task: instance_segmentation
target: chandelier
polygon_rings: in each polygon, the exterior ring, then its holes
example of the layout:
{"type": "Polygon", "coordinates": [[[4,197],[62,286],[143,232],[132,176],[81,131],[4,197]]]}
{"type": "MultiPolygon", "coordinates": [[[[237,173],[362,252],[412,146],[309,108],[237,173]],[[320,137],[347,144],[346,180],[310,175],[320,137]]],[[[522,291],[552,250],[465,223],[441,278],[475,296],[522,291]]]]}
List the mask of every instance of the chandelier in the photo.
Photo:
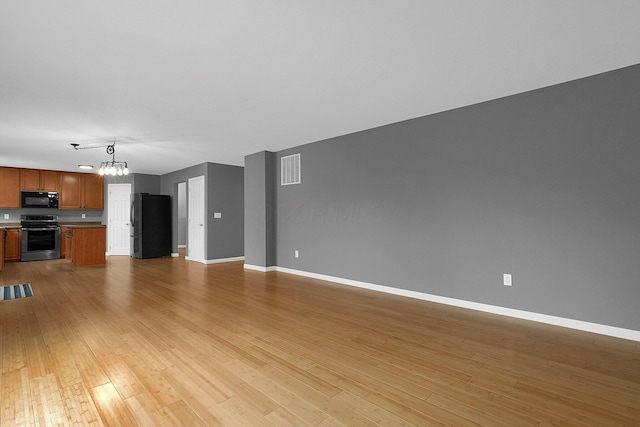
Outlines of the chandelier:
{"type": "MultiPolygon", "coordinates": [[[[121,162],[115,160],[115,141],[111,144],[106,146],[106,153],[112,156],[111,161],[107,161],[101,162],[98,172],[101,175],[108,175],[117,176],[128,175],[129,173],[127,162],[121,162]]],[[[76,150],[83,149],[89,149],[105,147],[104,145],[100,146],[80,147],[78,143],[71,143],[72,147],[76,150]]]]}
{"type": "Polygon", "coordinates": [[[127,162],[119,162],[115,160],[115,141],[114,143],[106,147],[106,153],[113,156],[111,161],[101,162],[98,172],[101,175],[108,175],[117,176],[128,175],[129,173],[127,162]]]}

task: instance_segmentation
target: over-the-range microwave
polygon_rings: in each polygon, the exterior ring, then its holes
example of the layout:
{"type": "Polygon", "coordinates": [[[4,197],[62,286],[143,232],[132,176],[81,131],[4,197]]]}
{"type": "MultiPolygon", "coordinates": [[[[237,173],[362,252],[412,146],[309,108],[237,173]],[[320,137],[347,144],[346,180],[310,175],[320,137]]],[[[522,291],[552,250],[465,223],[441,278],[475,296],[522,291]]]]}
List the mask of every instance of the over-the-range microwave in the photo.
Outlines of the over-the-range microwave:
{"type": "Polygon", "coordinates": [[[50,208],[57,209],[59,205],[59,196],[58,192],[21,192],[21,204],[22,208],[50,208]]]}

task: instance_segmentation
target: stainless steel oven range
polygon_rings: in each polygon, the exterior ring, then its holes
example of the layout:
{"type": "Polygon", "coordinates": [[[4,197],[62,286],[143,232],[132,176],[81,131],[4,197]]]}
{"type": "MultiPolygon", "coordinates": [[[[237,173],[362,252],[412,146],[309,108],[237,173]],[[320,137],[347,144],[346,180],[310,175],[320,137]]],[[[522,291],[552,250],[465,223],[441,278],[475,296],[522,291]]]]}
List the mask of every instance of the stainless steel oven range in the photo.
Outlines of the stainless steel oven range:
{"type": "Polygon", "coordinates": [[[21,247],[21,261],[28,261],[58,259],[60,258],[60,229],[57,215],[21,215],[22,236],[21,247]]]}

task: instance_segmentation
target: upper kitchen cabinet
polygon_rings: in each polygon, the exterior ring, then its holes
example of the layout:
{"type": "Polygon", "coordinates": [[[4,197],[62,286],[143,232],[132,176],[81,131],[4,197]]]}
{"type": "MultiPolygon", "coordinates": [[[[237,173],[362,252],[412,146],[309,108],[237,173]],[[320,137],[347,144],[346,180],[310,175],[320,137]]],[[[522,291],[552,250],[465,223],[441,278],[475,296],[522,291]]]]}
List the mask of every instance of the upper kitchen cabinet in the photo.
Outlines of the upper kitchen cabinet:
{"type": "Polygon", "coordinates": [[[80,182],[81,176],[79,173],[65,172],[60,172],[60,184],[59,207],[61,209],[80,209],[80,203],[81,205],[80,196],[81,186],[80,182]]]}
{"type": "Polygon", "coordinates": [[[0,208],[20,208],[20,170],[16,168],[0,167],[0,208]]]}
{"type": "Polygon", "coordinates": [[[59,191],[59,172],[57,171],[30,169],[20,169],[20,187],[22,191],[38,191],[55,192],[59,191]]]}
{"type": "Polygon", "coordinates": [[[104,179],[102,175],[67,172],[60,172],[60,186],[59,209],[93,209],[100,210],[104,209],[104,179]]]}
{"type": "Polygon", "coordinates": [[[85,182],[83,184],[84,188],[81,194],[82,208],[85,209],[97,209],[101,210],[104,209],[104,177],[97,174],[82,174],[85,182]]]}

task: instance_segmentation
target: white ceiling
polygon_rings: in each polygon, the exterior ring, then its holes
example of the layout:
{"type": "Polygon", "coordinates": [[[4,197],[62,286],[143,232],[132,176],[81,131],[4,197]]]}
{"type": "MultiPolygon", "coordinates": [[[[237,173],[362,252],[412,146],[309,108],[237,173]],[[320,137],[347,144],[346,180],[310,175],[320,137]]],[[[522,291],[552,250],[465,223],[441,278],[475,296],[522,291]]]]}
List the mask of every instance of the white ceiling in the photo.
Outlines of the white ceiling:
{"type": "Polygon", "coordinates": [[[71,141],[88,147],[117,141],[116,160],[127,161],[132,172],[162,174],[207,161],[243,166],[245,155],[264,150],[277,150],[513,94],[640,63],[640,1],[596,0],[468,0],[464,1],[436,0],[296,0],[190,0],[186,1],[72,0],[47,1],[1,0],[0,5],[0,165],[73,170],[81,163],[97,164],[110,158],[103,149],[73,151],[71,141]]]}

